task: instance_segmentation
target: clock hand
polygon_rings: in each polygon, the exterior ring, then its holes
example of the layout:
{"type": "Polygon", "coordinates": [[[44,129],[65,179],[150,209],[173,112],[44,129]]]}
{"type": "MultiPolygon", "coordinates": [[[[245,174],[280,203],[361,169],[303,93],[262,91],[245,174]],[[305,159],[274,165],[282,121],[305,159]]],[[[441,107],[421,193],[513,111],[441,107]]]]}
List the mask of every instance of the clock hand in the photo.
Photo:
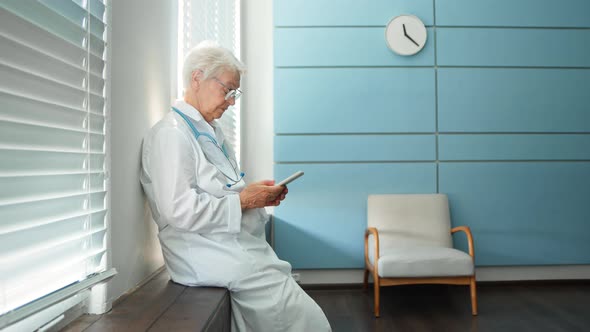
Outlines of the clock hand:
{"type": "Polygon", "coordinates": [[[406,30],[405,24],[402,24],[404,33],[404,36],[408,37],[406,36],[408,36],[406,30]]]}
{"type": "Polygon", "coordinates": [[[406,37],[411,41],[418,47],[420,47],[420,45],[413,40],[410,36],[406,34],[406,37]]]}

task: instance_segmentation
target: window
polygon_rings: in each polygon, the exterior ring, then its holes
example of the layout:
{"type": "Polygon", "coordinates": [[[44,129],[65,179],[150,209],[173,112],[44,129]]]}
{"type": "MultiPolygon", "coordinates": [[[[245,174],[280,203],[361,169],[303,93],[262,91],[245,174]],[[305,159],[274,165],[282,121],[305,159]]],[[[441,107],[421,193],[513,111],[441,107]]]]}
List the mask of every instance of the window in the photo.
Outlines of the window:
{"type": "MultiPolygon", "coordinates": [[[[185,0],[179,3],[178,56],[178,84],[179,98],[181,98],[183,89],[182,78],[182,66],[184,57],[189,50],[203,40],[214,40],[220,45],[231,50],[238,59],[240,58],[240,0],[185,0]]],[[[235,106],[229,108],[219,121],[226,138],[236,152],[236,158],[240,162],[240,100],[237,100],[235,106]]]]}
{"type": "Polygon", "coordinates": [[[108,6],[101,0],[21,0],[0,2],[0,278],[0,315],[20,307],[105,269],[107,221],[107,164],[105,119],[107,102],[106,21],[108,6]]]}

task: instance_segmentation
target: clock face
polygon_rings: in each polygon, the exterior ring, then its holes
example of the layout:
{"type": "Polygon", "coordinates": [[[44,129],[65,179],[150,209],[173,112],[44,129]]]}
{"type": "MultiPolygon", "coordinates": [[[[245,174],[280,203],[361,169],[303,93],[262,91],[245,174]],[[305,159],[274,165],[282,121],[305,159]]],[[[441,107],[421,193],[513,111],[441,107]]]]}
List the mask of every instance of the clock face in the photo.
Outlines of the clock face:
{"type": "Polygon", "coordinates": [[[418,53],[425,45],[427,38],[427,31],[421,20],[415,16],[411,15],[399,15],[401,16],[394,17],[387,25],[385,32],[386,41],[389,48],[398,54],[406,56],[418,53]]]}

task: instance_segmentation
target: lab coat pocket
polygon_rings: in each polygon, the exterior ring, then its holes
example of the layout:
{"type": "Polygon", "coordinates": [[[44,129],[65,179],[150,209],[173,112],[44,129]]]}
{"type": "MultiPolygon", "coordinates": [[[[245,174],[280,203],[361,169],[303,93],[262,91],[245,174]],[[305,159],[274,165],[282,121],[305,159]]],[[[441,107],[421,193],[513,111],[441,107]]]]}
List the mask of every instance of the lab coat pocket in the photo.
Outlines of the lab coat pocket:
{"type": "Polygon", "coordinates": [[[264,209],[250,209],[243,212],[242,217],[242,230],[256,237],[260,237],[265,235],[265,226],[268,216],[264,209]]]}

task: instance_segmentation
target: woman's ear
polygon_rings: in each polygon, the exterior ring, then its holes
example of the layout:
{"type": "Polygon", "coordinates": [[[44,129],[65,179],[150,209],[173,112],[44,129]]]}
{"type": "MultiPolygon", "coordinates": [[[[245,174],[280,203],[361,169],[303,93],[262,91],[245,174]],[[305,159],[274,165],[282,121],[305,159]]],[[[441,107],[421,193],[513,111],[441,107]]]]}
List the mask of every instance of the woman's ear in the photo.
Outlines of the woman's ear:
{"type": "Polygon", "coordinates": [[[194,88],[198,88],[200,85],[202,78],[203,73],[199,70],[196,70],[192,72],[191,81],[191,86],[194,88]]]}

